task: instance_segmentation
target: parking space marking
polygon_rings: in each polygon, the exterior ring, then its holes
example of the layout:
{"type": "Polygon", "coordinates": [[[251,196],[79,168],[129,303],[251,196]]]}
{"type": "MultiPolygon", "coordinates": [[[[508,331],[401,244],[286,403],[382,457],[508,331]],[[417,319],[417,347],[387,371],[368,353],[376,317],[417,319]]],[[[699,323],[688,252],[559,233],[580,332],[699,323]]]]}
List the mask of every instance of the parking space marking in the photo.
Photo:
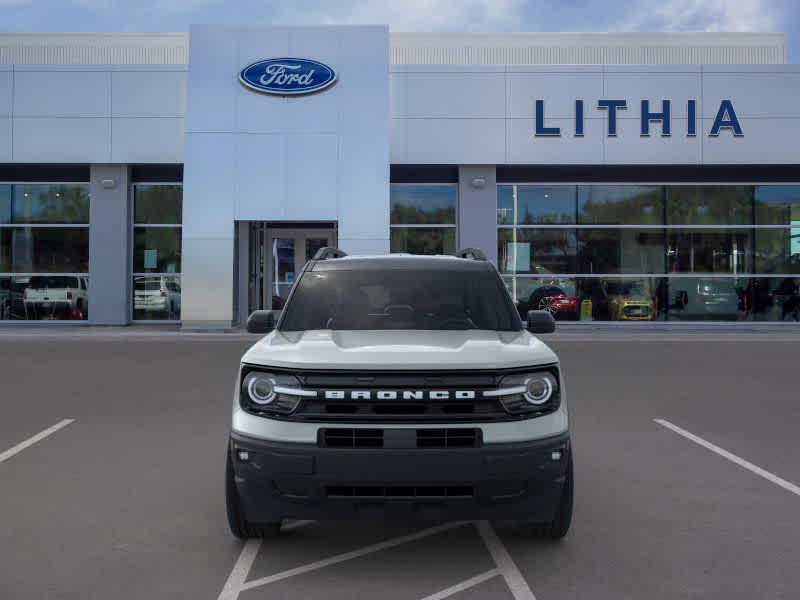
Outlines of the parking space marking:
{"type": "MultiPolygon", "coordinates": [[[[259,538],[254,539],[249,539],[243,546],[239,556],[217,600],[236,600],[257,556],[263,541],[259,538]]],[[[282,525],[282,531],[286,531],[298,528],[314,522],[306,520],[300,520],[282,525]]]]}
{"type": "Polygon", "coordinates": [[[44,439],[63,428],[74,422],[74,419],[65,419],[61,421],[5,451],[0,454],[0,464],[27,448],[44,439]]]}
{"type": "Polygon", "coordinates": [[[679,427],[670,422],[663,419],[653,419],[656,423],[717,454],[796,495],[800,496],[800,487],[772,473],[761,468],[754,464],[679,427]]]}
{"type": "Polygon", "coordinates": [[[476,523],[477,529],[496,564],[499,572],[503,577],[515,600],[536,600],[534,595],[512,558],[492,527],[487,521],[480,521],[476,523]]]}
{"type": "Polygon", "coordinates": [[[298,575],[303,574],[326,567],[380,551],[421,539],[464,525],[469,522],[452,522],[425,529],[414,533],[394,538],[355,550],[317,561],[245,583],[239,587],[238,592],[256,588],[298,575]]]}
{"type": "Polygon", "coordinates": [[[442,600],[462,591],[464,591],[488,580],[500,575],[499,569],[495,568],[479,575],[463,581],[459,583],[435,593],[427,596],[421,600],[442,600]]]}

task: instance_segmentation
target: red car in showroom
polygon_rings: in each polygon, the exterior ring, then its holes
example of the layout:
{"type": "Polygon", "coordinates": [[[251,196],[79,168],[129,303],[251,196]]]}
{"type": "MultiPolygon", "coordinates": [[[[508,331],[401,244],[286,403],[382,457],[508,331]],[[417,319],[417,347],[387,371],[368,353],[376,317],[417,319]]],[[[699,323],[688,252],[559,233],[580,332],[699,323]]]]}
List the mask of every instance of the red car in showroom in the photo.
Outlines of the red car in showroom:
{"type": "Polygon", "coordinates": [[[556,319],[569,320],[574,320],[578,318],[579,308],[579,300],[577,295],[568,294],[560,287],[553,285],[544,285],[534,290],[529,297],[525,313],[526,315],[528,310],[545,310],[551,313],[556,319]]]}

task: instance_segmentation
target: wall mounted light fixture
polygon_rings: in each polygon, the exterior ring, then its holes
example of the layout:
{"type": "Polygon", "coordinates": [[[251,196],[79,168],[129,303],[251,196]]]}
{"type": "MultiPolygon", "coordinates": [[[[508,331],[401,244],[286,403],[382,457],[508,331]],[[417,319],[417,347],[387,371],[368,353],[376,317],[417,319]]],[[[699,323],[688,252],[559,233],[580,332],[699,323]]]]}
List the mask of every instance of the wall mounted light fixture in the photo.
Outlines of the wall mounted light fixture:
{"type": "Polygon", "coordinates": [[[484,188],[486,184],[486,179],[483,177],[476,177],[472,179],[470,183],[473,188],[480,189],[484,188]]]}

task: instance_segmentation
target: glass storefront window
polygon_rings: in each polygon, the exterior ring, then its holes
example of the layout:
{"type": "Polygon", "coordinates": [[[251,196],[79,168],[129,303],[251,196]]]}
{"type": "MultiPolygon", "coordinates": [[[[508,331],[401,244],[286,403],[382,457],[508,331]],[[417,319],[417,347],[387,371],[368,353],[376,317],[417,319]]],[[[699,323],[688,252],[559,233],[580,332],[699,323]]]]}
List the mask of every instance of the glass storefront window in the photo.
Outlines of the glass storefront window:
{"type": "Polygon", "coordinates": [[[456,221],[456,185],[418,184],[392,184],[390,189],[391,207],[391,221],[392,225],[407,224],[447,224],[454,225],[456,221]]]}
{"type": "Polygon", "coordinates": [[[88,273],[89,249],[89,229],[84,228],[13,227],[0,229],[0,272],[39,273],[88,273]]]}
{"type": "Polygon", "coordinates": [[[390,189],[391,217],[390,248],[392,253],[431,254],[453,254],[456,250],[456,222],[457,184],[391,184],[390,189]]]}
{"type": "Polygon", "coordinates": [[[134,320],[164,320],[171,321],[180,320],[181,298],[182,184],[134,184],[133,235],[133,290],[132,315],[134,320]]]}
{"type": "Polygon", "coordinates": [[[662,320],[679,321],[736,321],[751,320],[774,321],[800,321],[800,277],[765,278],[716,276],[712,277],[583,277],[575,278],[504,276],[504,280],[523,319],[529,310],[548,310],[558,320],[604,321],[621,321],[625,322],[662,320]]]}
{"type": "Polygon", "coordinates": [[[797,227],[782,229],[755,229],[756,246],[755,257],[755,269],[758,274],[771,274],[776,273],[791,274],[800,273],[800,220],[797,227]]]}
{"type": "Polygon", "coordinates": [[[498,224],[532,225],[537,224],[574,224],[576,207],[576,186],[505,185],[499,185],[498,190],[498,224]]]}
{"type": "Polygon", "coordinates": [[[171,224],[180,225],[182,221],[182,186],[172,184],[168,185],[154,184],[136,184],[135,189],[135,210],[134,221],[138,224],[171,224]]]}
{"type": "Polygon", "coordinates": [[[579,265],[579,273],[615,274],[629,273],[644,274],[664,272],[664,235],[661,229],[578,229],[579,265]]]}
{"type": "Polygon", "coordinates": [[[783,225],[800,227],[800,186],[784,185],[774,185],[770,186],[755,186],[755,225],[783,225]]]}
{"type": "Polygon", "coordinates": [[[89,220],[89,184],[38,184],[16,183],[0,185],[0,320],[84,320],[88,318],[89,220]]]}
{"type": "Polygon", "coordinates": [[[800,320],[800,185],[569,185],[501,184],[497,186],[497,264],[522,315],[529,309],[562,310],[555,318],[591,320],[800,320]],[[561,197],[560,209],[551,204],[561,197]],[[577,224],[569,215],[575,210],[577,224]]]}
{"type": "Polygon", "coordinates": [[[753,223],[753,186],[694,186],[674,185],[666,186],[667,202],[667,225],[748,225],[753,223]]]}
{"type": "Polygon", "coordinates": [[[668,283],[669,320],[716,320],[735,321],[747,318],[747,310],[750,279],[746,278],[669,278],[668,283]]]}
{"type": "Polygon", "coordinates": [[[582,310],[581,315],[582,320],[617,321],[646,321],[661,320],[666,317],[667,306],[665,301],[667,281],[665,278],[640,278],[611,277],[607,278],[585,278],[577,280],[582,310]]]}
{"type": "Polygon", "coordinates": [[[402,228],[392,227],[390,244],[392,253],[429,254],[454,254],[456,250],[455,243],[455,228],[402,228]]]}
{"type": "Polygon", "coordinates": [[[0,191],[0,223],[9,224],[89,224],[89,192],[88,185],[57,184],[13,184],[15,185],[0,186],[7,189],[0,191]]]}
{"type": "Polygon", "coordinates": [[[11,201],[13,186],[9,184],[4,185],[0,183],[0,224],[11,223],[12,205],[11,201]]]}
{"type": "Polygon", "coordinates": [[[739,274],[752,273],[752,245],[753,231],[746,229],[688,229],[682,230],[668,230],[667,251],[667,267],[670,272],[693,273],[722,273],[739,274]]]}
{"type": "Polygon", "coordinates": [[[654,186],[621,185],[615,186],[593,185],[578,187],[578,206],[579,224],[662,224],[664,216],[663,187],[654,186]]]}
{"type": "Polygon", "coordinates": [[[136,227],[134,234],[134,257],[133,268],[136,273],[165,273],[169,274],[180,273],[180,263],[181,229],[170,227],[136,227]]]}
{"type": "Polygon", "coordinates": [[[750,281],[749,300],[747,308],[747,316],[753,320],[780,321],[800,321],[800,278],[794,277],[783,277],[779,278],[755,278],[750,281]]]}
{"type": "Polygon", "coordinates": [[[497,185],[497,192],[498,196],[497,203],[497,225],[513,225],[515,221],[514,202],[515,186],[511,185],[497,185]]]}
{"type": "Polygon", "coordinates": [[[181,290],[179,277],[162,275],[142,275],[133,277],[133,316],[134,320],[180,320],[181,290]]]}
{"type": "Polygon", "coordinates": [[[527,273],[545,275],[551,273],[574,273],[577,245],[575,229],[540,229],[524,228],[516,229],[504,228],[498,230],[498,266],[501,272],[513,274],[518,273],[527,273]]]}
{"type": "Polygon", "coordinates": [[[558,320],[577,320],[579,315],[579,299],[577,295],[575,279],[552,277],[533,278],[517,277],[508,277],[504,279],[522,319],[525,319],[529,310],[547,310],[558,320]]]}
{"type": "Polygon", "coordinates": [[[567,278],[549,277],[543,278],[505,277],[506,284],[522,317],[526,315],[528,310],[547,310],[558,320],[609,321],[641,321],[662,320],[666,318],[667,278],[655,278],[610,277],[606,278],[567,278]]]}

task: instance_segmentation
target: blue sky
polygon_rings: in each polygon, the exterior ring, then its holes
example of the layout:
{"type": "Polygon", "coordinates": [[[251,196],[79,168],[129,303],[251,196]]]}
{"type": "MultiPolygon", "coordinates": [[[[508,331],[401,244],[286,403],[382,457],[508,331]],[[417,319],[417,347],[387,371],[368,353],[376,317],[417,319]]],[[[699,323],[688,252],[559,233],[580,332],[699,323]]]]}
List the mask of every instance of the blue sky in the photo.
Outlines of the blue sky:
{"type": "Polygon", "coordinates": [[[614,3],[603,0],[551,0],[545,1],[503,0],[396,0],[385,2],[374,0],[301,0],[273,2],[260,0],[0,0],[0,31],[186,31],[190,23],[389,23],[393,31],[783,31],[787,37],[788,61],[795,63],[800,62],[800,3],[796,0],[624,0],[614,3]]]}

